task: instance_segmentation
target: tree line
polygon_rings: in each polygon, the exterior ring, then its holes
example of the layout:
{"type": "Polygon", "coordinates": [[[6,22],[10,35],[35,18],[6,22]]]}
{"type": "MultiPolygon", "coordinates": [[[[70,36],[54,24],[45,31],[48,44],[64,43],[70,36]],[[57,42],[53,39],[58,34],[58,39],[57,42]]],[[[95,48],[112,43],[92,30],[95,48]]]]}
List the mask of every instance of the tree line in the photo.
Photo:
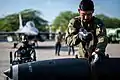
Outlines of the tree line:
{"type": "Polygon", "coordinates": [[[3,17],[5,18],[0,18],[0,31],[16,31],[19,27],[19,13],[21,14],[23,26],[25,26],[26,22],[29,21],[33,21],[34,22],[36,27],[40,30],[45,31],[44,25],[45,26],[49,25],[48,24],[48,21],[42,18],[41,16],[41,12],[37,10],[29,9],[28,9],[21,11],[22,12],[11,14],[10,15],[3,17]]]}
{"type": "MultiPolygon", "coordinates": [[[[62,31],[65,31],[67,28],[67,26],[70,20],[71,19],[76,16],[79,16],[79,13],[74,13],[70,11],[64,11],[66,12],[61,12],[55,19],[53,23],[53,26],[55,26],[54,30],[59,28],[60,25],[62,31]]],[[[103,14],[99,14],[97,15],[93,15],[102,20],[106,27],[107,28],[120,28],[120,18],[112,18],[107,16],[103,14]]]]}
{"type": "MultiPolygon", "coordinates": [[[[25,25],[27,21],[34,21],[35,24],[37,28],[41,31],[48,31],[48,27],[47,29],[46,26],[49,26],[48,23],[49,22],[41,17],[41,12],[37,10],[29,9],[25,9],[27,10],[24,10],[20,12],[22,16],[23,23],[23,27],[25,25]]],[[[60,29],[64,32],[67,28],[68,22],[69,24],[70,19],[76,16],[79,16],[79,13],[75,13],[71,11],[65,11],[63,12],[62,12],[56,17],[51,25],[52,26],[52,30],[55,31],[58,29],[60,29]]],[[[18,14],[20,13],[15,13],[10,15],[3,17],[5,18],[0,18],[0,31],[14,31],[18,29],[19,27],[19,19],[18,14]]],[[[107,28],[120,28],[120,18],[112,18],[103,14],[97,14],[99,15],[94,15],[97,17],[101,19],[101,21],[102,19],[104,23],[106,27],[107,28]]]]}

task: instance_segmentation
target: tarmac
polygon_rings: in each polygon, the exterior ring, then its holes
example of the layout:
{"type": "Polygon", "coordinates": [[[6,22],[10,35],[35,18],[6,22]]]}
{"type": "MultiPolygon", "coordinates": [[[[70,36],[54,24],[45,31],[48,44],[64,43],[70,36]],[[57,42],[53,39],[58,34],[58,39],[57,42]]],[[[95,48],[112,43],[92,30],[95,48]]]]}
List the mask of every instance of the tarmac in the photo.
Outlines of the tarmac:
{"type": "MultiPolygon", "coordinates": [[[[38,45],[40,46],[35,49],[37,54],[37,60],[47,60],[51,59],[64,58],[73,58],[76,56],[70,55],[69,57],[67,47],[64,43],[62,43],[62,47],[60,52],[60,56],[55,56],[55,41],[47,41],[43,42],[39,42],[38,45]]],[[[11,50],[13,53],[17,50],[17,48],[15,49],[11,47],[13,47],[13,43],[4,42],[0,42],[0,80],[5,80],[3,73],[3,71],[4,71],[10,67],[9,58],[10,60],[9,54],[11,50]]],[[[115,57],[119,58],[120,56],[120,44],[108,44],[107,48],[106,49],[106,53],[110,55],[110,57],[115,57]]],[[[78,49],[76,46],[75,48],[75,53],[79,52],[78,51],[78,49]]],[[[22,44],[18,44],[18,48],[20,45],[22,44]]]]}

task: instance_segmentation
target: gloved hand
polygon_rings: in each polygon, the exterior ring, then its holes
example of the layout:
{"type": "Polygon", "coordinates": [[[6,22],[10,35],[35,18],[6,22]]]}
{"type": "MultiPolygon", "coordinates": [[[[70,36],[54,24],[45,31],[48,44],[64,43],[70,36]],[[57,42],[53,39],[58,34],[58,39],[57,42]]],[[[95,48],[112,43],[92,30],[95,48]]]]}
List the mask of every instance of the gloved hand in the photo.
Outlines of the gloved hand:
{"type": "Polygon", "coordinates": [[[84,28],[80,28],[78,35],[81,40],[82,41],[86,41],[84,42],[92,40],[92,33],[91,32],[87,32],[84,28]]]}
{"type": "Polygon", "coordinates": [[[80,39],[83,41],[85,40],[87,35],[88,35],[87,31],[83,28],[80,29],[78,34],[80,39]]]}
{"type": "Polygon", "coordinates": [[[91,64],[92,64],[96,63],[99,59],[99,57],[97,53],[95,52],[93,52],[91,57],[92,59],[91,64]]]}

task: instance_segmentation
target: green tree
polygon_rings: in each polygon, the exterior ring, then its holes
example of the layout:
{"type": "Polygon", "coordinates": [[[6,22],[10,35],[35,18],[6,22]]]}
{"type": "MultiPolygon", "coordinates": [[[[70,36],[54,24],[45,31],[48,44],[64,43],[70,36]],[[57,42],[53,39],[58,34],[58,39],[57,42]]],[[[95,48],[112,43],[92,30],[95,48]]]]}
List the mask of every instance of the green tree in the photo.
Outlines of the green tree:
{"type": "Polygon", "coordinates": [[[62,12],[54,19],[56,20],[54,20],[52,25],[54,26],[54,30],[56,30],[60,28],[61,26],[61,30],[64,32],[67,28],[68,24],[71,18],[72,19],[74,17],[80,15],[78,13],[74,13],[71,11],[64,11],[66,12],[62,12]]]}
{"type": "MultiPolygon", "coordinates": [[[[23,26],[25,26],[26,22],[29,21],[34,21],[35,24],[37,28],[41,31],[46,31],[45,27],[44,26],[48,25],[48,21],[43,19],[42,17],[41,19],[41,12],[37,10],[29,9],[25,9],[27,10],[24,10],[20,12],[22,16],[23,26]]],[[[12,14],[0,19],[0,31],[14,31],[18,29],[19,27],[19,15],[18,17],[19,13],[14,13],[16,14],[12,14]]]]}
{"type": "MultiPolygon", "coordinates": [[[[56,31],[57,29],[62,28],[60,29],[64,32],[67,28],[69,22],[71,18],[76,17],[74,16],[79,16],[79,13],[74,13],[71,11],[64,11],[66,12],[61,12],[55,19],[55,21],[54,19],[52,26],[53,24],[53,29],[52,27],[53,31],[56,31]]],[[[104,23],[107,28],[116,28],[120,27],[120,19],[116,18],[112,18],[107,16],[103,14],[97,14],[99,15],[94,15],[97,17],[101,19],[104,23]]]]}
{"type": "Polygon", "coordinates": [[[101,19],[104,23],[107,29],[108,28],[120,28],[120,19],[115,18],[111,18],[103,14],[98,14],[100,15],[94,15],[97,17],[101,19]]]}

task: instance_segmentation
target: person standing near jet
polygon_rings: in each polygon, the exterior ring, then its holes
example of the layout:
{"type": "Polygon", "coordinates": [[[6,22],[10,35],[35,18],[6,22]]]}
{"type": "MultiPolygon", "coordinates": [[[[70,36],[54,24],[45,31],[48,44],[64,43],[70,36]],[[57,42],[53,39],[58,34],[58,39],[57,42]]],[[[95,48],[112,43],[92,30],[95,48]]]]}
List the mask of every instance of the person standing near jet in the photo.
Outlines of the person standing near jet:
{"type": "Polygon", "coordinates": [[[58,35],[56,35],[55,40],[56,41],[55,48],[55,55],[56,55],[60,56],[60,52],[62,39],[62,35],[61,32],[58,32],[58,35]]]}
{"type": "Polygon", "coordinates": [[[88,56],[96,56],[97,54],[97,58],[96,62],[98,59],[99,58],[105,56],[105,49],[107,45],[108,41],[107,43],[106,29],[102,21],[94,16],[93,17],[94,9],[94,5],[93,1],[89,0],[82,0],[79,5],[79,7],[78,11],[80,15],[81,16],[74,17],[76,18],[71,19],[68,25],[67,34],[68,34],[66,39],[67,41],[67,45],[72,46],[79,45],[79,54],[75,56],[78,58],[80,57],[84,57],[88,58],[88,56]]]}
{"type": "Polygon", "coordinates": [[[75,53],[74,46],[68,46],[68,55],[70,55],[72,49],[73,54],[72,55],[76,54],[75,53]]]}

